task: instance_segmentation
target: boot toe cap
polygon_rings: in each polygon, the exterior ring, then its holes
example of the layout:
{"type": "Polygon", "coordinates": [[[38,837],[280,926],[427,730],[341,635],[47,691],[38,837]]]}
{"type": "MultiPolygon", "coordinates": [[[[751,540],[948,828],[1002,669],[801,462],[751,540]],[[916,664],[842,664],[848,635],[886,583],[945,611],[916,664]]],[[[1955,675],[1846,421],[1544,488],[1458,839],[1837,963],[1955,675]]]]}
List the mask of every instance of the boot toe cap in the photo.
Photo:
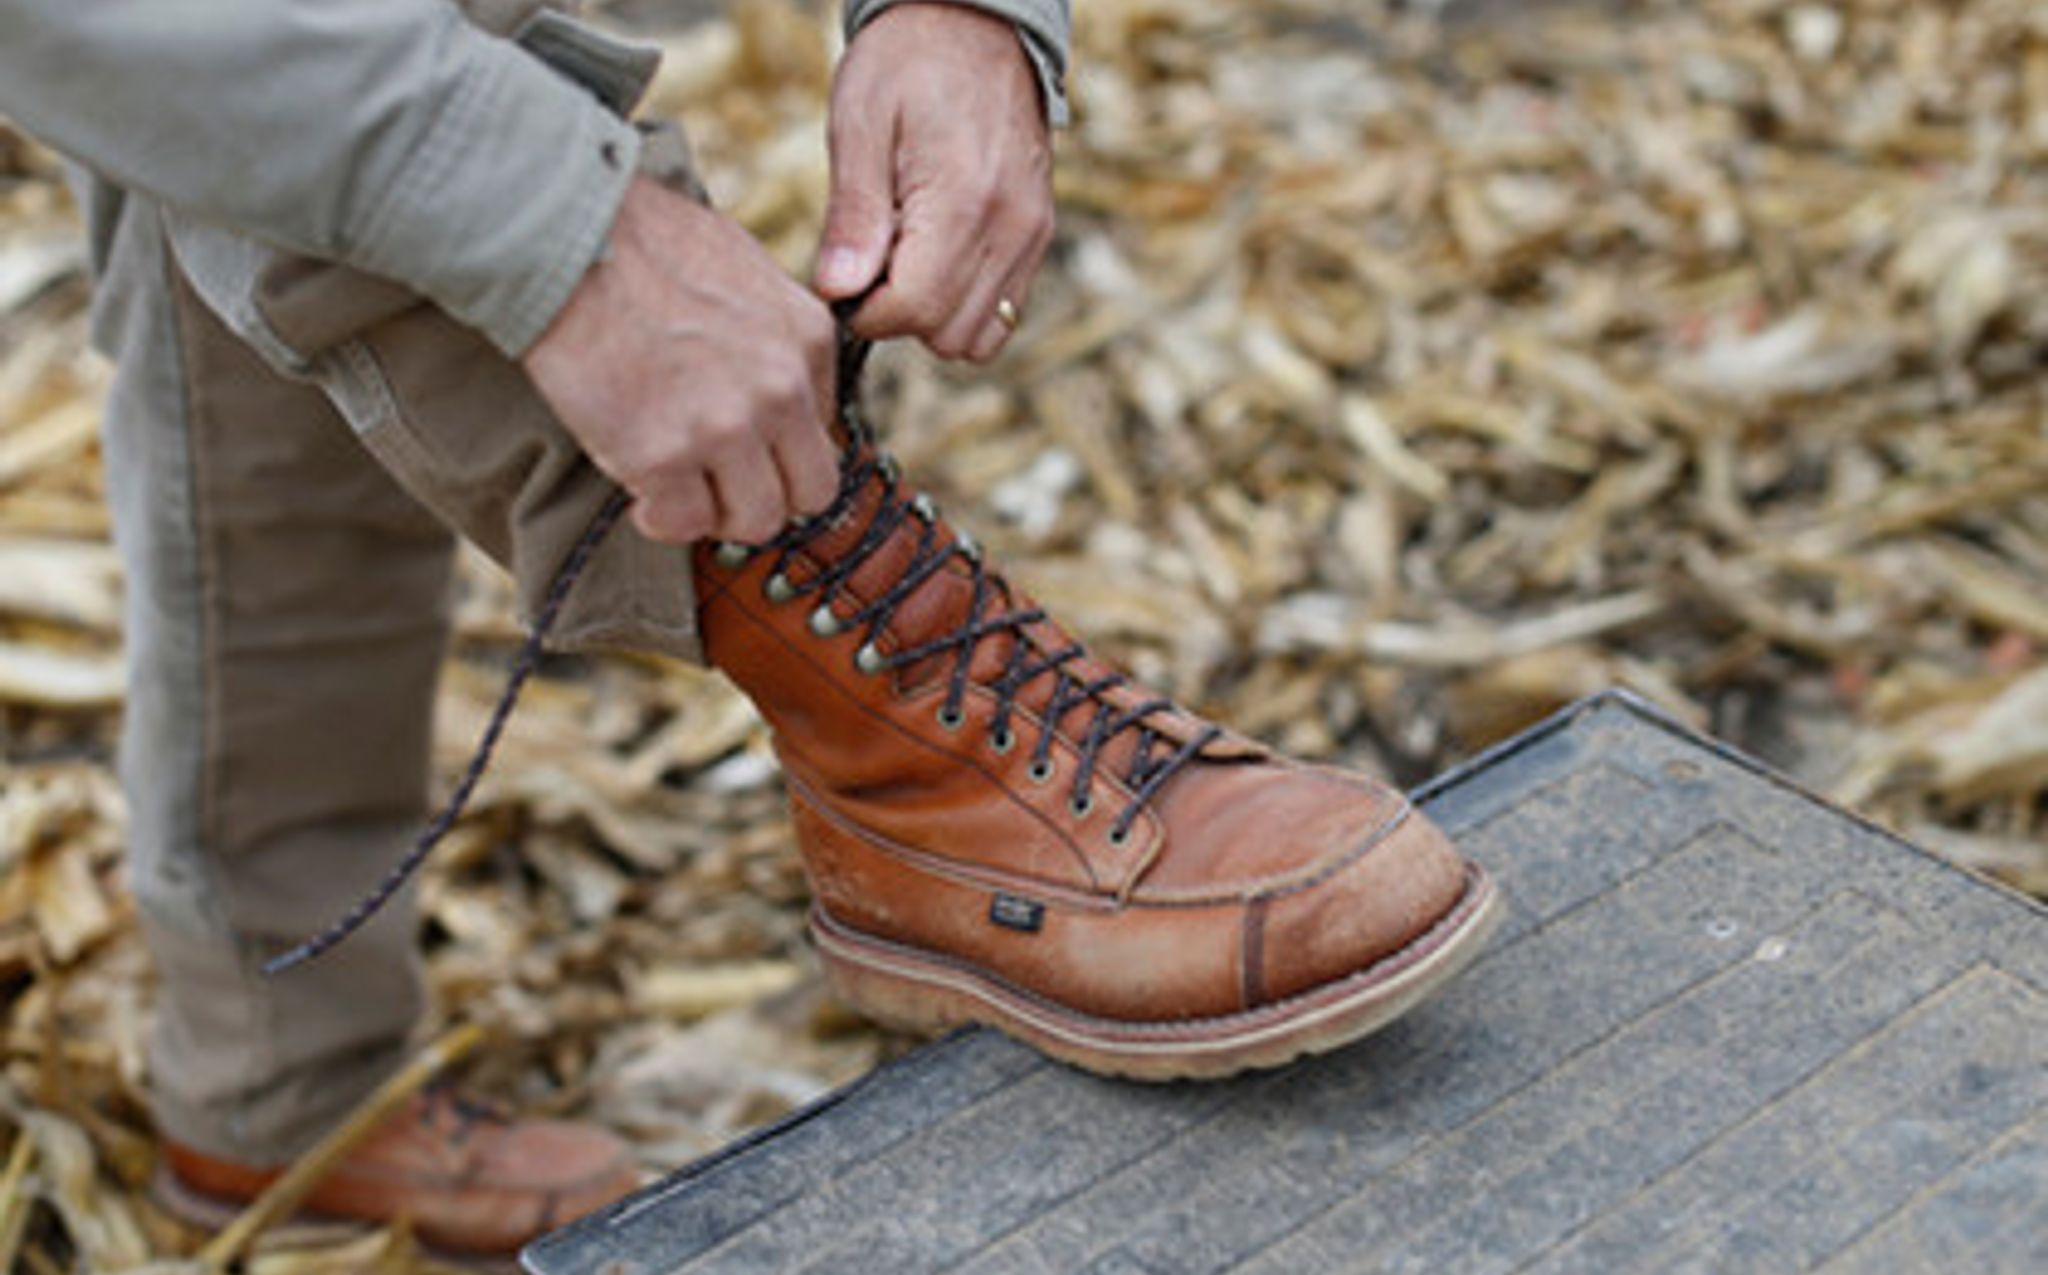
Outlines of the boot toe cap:
{"type": "Polygon", "coordinates": [[[1282,999],[1355,974],[1392,957],[1424,937],[1460,904],[1470,884],[1467,864],[1445,834],[1413,808],[1310,879],[1263,895],[1247,906],[1247,998],[1262,1003],[1282,999]]]}

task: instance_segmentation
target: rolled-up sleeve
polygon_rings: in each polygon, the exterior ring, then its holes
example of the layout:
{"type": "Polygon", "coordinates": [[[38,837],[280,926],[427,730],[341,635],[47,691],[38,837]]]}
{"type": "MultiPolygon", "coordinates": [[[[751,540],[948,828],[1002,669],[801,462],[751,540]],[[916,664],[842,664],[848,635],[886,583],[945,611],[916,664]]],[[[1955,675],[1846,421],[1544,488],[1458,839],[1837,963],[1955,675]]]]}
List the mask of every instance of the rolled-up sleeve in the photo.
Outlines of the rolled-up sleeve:
{"type": "MultiPolygon", "coordinates": [[[[1050,122],[1056,126],[1065,126],[1070,116],[1064,81],[1069,63],[1071,35],[1071,12],[1069,0],[953,0],[1011,21],[1018,31],[1039,78],[1050,122]]],[[[890,8],[913,0],[845,0],[842,12],[844,32],[849,43],[862,27],[890,8]]]]}
{"type": "Polygon", "coordinates": [[[546,328],[600,249],[635,167],[640,135],[593,94],[511,42],[471,26],[441,0],[0,0],[0,113],[117,183],[291,251],[337,260],[408,284],[516,356],[546,328]]]}

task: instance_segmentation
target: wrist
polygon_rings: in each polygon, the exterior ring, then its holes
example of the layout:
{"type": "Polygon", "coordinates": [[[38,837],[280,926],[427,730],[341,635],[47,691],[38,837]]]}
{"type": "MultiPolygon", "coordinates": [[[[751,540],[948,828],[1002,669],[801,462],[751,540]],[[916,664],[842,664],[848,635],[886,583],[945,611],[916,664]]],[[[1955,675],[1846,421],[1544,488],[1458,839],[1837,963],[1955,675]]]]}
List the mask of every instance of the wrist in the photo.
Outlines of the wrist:
{"type": "Polygon", "coordinates": [[[1007,22],[1017,40],[1019,52],[1038,87],[1042,116],[1050,128],[1065,127],[1070,115],[1064,79],[1069,62],[1071,24],[1068,0],[846,0],[843,9],[845,39],[849,47],[862,31],[885,13],[898,8],[952,8],[970,11],[1007,22]]]}

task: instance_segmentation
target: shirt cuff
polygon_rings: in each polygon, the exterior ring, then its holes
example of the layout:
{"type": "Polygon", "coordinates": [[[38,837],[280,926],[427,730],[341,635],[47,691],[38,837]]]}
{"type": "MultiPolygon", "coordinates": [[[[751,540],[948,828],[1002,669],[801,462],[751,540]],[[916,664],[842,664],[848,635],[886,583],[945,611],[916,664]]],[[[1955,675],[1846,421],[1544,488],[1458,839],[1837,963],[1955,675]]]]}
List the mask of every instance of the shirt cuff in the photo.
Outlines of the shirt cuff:
{"type": "MultiPolygon", "coordinates": [[[[1055,128],[1067,126],[1071,118],[1065,83],[1071,33],[1069,0],[948,0],[1009,20],[1016,28],[1039,81],[1049,123],[1055,128]]],[[[895,5],[918,0],[846,0],[843,10],[844,33],[848,43],[871,21],[895,5]]]]}
{"type": "Polygon", "coordinates": [[[638,163],[640,134],[587,90],[510,42],[476,32],[460,43],[466,65],[446,108],[419,144],[384,201],[365,222],[351,263],[407,282],[515,358],[543,334],[601,250],[638,163]]]}

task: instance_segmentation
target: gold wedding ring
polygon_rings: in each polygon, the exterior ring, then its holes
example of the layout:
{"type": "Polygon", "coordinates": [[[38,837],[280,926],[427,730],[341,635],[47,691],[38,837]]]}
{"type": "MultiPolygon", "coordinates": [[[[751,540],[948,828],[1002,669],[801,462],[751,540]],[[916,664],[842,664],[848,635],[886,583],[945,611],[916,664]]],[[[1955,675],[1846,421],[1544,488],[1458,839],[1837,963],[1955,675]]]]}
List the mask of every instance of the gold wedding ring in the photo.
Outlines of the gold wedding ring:
{"type": "Polygon", "coordinates": [[[1003,297],[998,300],[995,311],[996,318],[1007,328],[1014,331],[1019,325],[1020,317],[1017,307],[1009,298],[1003,297]]]}

